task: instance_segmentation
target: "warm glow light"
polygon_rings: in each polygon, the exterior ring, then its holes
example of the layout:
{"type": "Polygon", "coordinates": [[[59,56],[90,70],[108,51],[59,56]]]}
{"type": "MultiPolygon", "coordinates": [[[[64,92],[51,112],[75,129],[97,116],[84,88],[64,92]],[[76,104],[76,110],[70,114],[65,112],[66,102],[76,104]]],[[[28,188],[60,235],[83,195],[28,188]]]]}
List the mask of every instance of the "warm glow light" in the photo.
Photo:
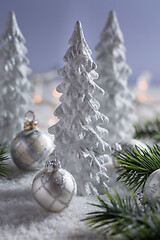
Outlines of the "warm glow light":
{"type": "Polygon", "coordinates": [[[61,95],[63,95],[55,90],[57,89],[54,89],[52,93],[53,97],[58,98],[60,98],[61,95]]]}
{"type": "Polygon", "coordinates": [[[58,119],[57,121],[57,118],[53,117],[51,117],[48,122],[48,125],[51,126],[57,123],[58,119]]]}
{"type": "Polygon", "coordinates": [[[139,81],[138,84],[138,88],[143,91],[145,91],[148,87],[148,83],[146,81],[142,80],[143,81],[139,81]]]}
{"type": "Polygon", "coordinates": [[[41,95],[37,94],[36,95],[35,94],[33,98],[35,103],[41,103],[42,102],[42,98],[41,95]]]}
{"type": "Polygon", "coordinates": [[[147,100],[147,96],[144,94],[140,94],[138,97],[138,101],[142,103],[146,102],[147,100]]]}

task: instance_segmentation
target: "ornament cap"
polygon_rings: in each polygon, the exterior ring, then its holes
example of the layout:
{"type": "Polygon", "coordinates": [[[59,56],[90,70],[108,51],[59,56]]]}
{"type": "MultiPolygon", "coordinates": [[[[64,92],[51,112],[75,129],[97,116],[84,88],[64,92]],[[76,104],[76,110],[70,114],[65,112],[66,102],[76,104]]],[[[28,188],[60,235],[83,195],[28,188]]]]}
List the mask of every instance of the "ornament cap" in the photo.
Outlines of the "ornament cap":
{"type": "Polygon", "coordinates": [[[54,172],[61,168],[61,164],[59,160],[57,160],[53,154],[50,154],[47,161],[45,165],[45,167],[48,172],[54,172]]]}
{"type": "Polygon", "coordinates": [[[26,122],[24,122],[24,130],[28,130],[37,129],[38,121],[35,120],[35,115],[33,111],[29,111],[25,113],[25,118],[26,122]],[[30,122],[28,119],[28,114],[32,114],[32,119],[30,122]]]}

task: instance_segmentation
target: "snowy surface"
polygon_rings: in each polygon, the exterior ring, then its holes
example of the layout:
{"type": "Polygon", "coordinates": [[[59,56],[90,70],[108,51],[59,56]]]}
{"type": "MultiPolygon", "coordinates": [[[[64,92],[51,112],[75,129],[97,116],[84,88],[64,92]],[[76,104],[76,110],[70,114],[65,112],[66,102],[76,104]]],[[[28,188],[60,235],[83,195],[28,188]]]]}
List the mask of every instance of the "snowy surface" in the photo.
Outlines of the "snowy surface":
{"type": "Polygon", "coordinates": [[[64,211],[60,213],[49,213],[44,210],[40,207],[36,203],[32,196],[31,187],[32,181],[37,172],[32,172],[26,173],[21,171],[17,169],[15,165],[10,161],[9,163],[10,167],[13,171],[13,174],[7,180],[3,178],[0,182],[0,239],[3,240],[27,240],[32,239],[36,240],[40,239],[46,240],[50,239],[57,240],[65,240],[69,239],[74,240],[79,240],[83,239],[88,240],[93,239],[100,240],[104,239],[104,236],[95,232],[91,231],[81,219],[85,218],[87,213],[93,210],[93,207],[87,204],[96,201],[96,197],[75,197],[69,208],[64,211]]]}

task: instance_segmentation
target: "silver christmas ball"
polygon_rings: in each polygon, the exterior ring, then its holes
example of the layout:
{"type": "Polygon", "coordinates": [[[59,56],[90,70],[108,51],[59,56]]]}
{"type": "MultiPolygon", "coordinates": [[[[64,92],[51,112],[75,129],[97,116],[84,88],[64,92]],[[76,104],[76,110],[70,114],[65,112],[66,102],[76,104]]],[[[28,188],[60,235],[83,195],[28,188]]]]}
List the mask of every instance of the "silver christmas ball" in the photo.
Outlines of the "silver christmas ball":
{"type": "Polygon", "coordinates": [[[145,196],[147,199],[148,200],[154,205],[157,202],[155,201],[160,201],[160,169],[156,170],[155,170],[148,178],[145,184],[144,188],[144,192],[143,192],[145,196]]]}
{"type": "Polygon", "coordinates": [[[71,174],[67,171],[61,168],[60,169],[60,165],[59,161],[53,160],[49,160],[46,164],[46,168],[39,172],[33,181],[32,188],[33,195],[36,201],[44,208],[49,211],[56,212],[62,211],[63,209],[67,208],[73,198],[74,194],[75,196],[77,192],[77,186],[75,180],[71,174]]]}
{"type": "Polygon", "coordinates": [[[11,155],[13,160],[17,167],[21,169],[22,170],[28,171],[32,170],[33,171],[38,170],[43,168],[45,164],[45,162],[48,156],[53,150],[53,144],[51,138],[46,134],[37,128],[37,122],[32,120],[32,121],[28,122],[30,121],[25,122],[24,130],[22,132],[18,133],[16,137],[13,140],[11,146],[11,155]]]}

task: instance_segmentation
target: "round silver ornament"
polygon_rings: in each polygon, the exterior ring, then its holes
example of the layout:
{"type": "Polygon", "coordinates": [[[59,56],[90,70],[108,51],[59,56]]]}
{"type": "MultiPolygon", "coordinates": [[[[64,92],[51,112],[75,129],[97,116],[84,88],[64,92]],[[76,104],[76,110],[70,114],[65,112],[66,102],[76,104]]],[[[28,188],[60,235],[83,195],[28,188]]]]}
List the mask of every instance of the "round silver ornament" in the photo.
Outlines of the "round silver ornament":
{"type": "Polygon", "coordinates": [[[22,170],[28,171],[32,170],[33,171],[42,169],[48,156],[53,150],[53,144],[51,138],[42,131],[37,128],[38,121],[35,121],[35,116],[33,112],[32,111],[28,111],[25,115],[26,122],[24,124],[24,130],[17,134],[17,135],[13,140],[11,146],[11,155],[13,160],[17,167],[21,169],[22,170]],[[33,120],[29,122],[28,117],[27,117],[30,112],[33,116],[33,120]]]}
{"type": "Polygon", "coordinates": [[[160,201],[160,169],[156,170],[148,177],[148,178],[145,184],[143,193],[147,200],[149,200],[153,205],[157,202],[155,201],[160,201]]]}
{"type": "Polygon", "coordinates": [[[62,211],[63,209],[67,208],[73,198],[74,194],[75,196],[77,192],[77,186],[75,180],[71,174],[60,166],[60,162],[55,159],[53,159],[52,154],[48,158],[51,159],[46,162],[46,168],[41,171],[40,171],[34,179],[32,185],[32,189],[33,195],[36,201],[44,208],[49,211],[56,212],[62,211]]]}

